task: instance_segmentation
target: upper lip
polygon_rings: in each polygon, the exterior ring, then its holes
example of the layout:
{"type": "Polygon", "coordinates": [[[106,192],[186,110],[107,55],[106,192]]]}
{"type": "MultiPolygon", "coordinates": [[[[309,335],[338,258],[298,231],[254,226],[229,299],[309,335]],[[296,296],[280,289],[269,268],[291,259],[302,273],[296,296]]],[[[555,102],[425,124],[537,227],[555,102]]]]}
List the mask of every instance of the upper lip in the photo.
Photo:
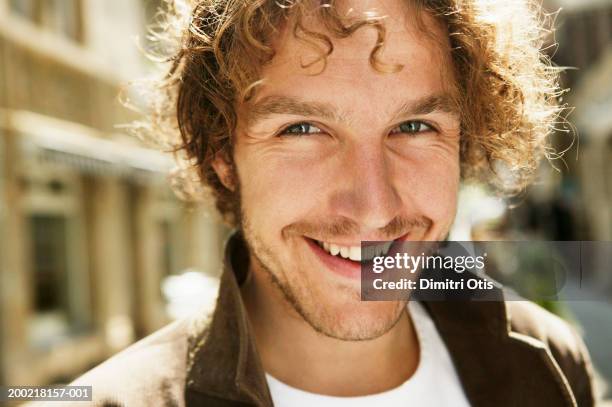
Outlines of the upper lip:
{"type": "Polygon", "coordinates": [[[355,246],[361,246],[363,242],[371,241],[372,242],[381,242],[398,241],[402,241],[407,239],[409,232],[405,234],[400,236],[392,239],[369,238],[355,241],[354,239],[344,241],[332,240],[327,240],[324,238],[319,239],[314,237],[306,236],[306,237],[320,242],[324,242],[335,245],[340,246],[348,247],[355,246]]]}

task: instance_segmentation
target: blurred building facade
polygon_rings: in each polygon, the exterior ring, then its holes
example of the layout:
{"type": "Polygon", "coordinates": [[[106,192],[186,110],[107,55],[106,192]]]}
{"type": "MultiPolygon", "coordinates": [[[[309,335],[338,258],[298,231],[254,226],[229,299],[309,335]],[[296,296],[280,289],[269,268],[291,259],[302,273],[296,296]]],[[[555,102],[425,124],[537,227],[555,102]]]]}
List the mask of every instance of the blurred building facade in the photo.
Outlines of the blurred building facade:
{"type": "Polygon", "coordinates": [[[137,50],[135,36],[143,37],[145,24],[156,4],[141,0],[0,0],[0,384],[33,385],[66,381],[135,340],[168,322],[161,286],[162,279],[190,267],[215,273],[219,270],[222,242],[226,231],[211,210],[189,207],[175,198],[168,186],[167,173],[173,162],[166,155],[143,147],[135,140],[118,131],[116,125],[134,119],[116,99],[121,85],[146,73],[148,64],[137,50]]]}
{"type": "Polygon", "coordinates": [[[564,152],[563,158],[542,163],[538,180],[527,194],[518,198],[516,208],[510,211],[509,225],[525,234],[525,238],[555,240],[612,240],[612,135],[612,21],[612,0],[544,0],[544,6],[556,28],[549,38],[547,52],[556,65],[565,68],[561,76],[562,87],[570,91],[562,97],[562,102],[571,107],[567,118],[571,124],[558,123],[558,131],[551,139],[556,152],[564,152]]]}
{"type": "Polygon", "coordinates": [[[562,78],[564,87],[571,89],[565,101],[575,109],[568,118],[575,126],[577,138],[566,156],[567,169],[558,196],[559,208],[577,211],[575,233],[565,239],[601,240],[608,241],[612,240],[612,62],[612,1],[592,0],[553,0],[551,4],[561,9],[557,22],[556,40],[559,44],[553,56],[554,61],[560,66],[568,67],[562,78]]]}
{"type": "MultiPolygon", "coordinates": [[[[560,217],[575,221],[576,234],[565,239],[612,241],[612,0],[555,0],[556,5],[562,8],[558,23],[557,41],[561,44],[554,58],[559,65],[571,67],[564,76],[564,85],[571,89],[566,102],[575,108],[569,118],[575,126],[578,137],[567,156],[568,171],[564,172],[556,202],[557,213],[573,215],[560,217]]],[[[593,261],[598,264],[597,283],[608,292],[607,301],[573,302],[567,303],[582,328],[584,338],[603,383],[599,386],[607,400],[612,400],[612,301],[612,253],[603,250],[593,261]]]]}

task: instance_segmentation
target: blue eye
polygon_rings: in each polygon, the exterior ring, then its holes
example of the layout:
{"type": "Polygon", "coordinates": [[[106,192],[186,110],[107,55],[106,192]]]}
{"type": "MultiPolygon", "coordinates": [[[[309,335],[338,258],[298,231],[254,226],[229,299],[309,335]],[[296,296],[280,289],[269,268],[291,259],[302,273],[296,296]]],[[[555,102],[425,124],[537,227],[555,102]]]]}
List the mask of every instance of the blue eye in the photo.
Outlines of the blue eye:
{"type": "Polygon", "coordinates": [[[408,121],[403,123],[402,123],[393,130],[392,133],[400,133],[415,134],[433,131],[435,130],[429,125],[421,121],[408,121]]]}
{"type": "Polygon", "coordinates": [[[306,122],[294,124],[283,129],[280,133],[280,135],[289,136],[299,136],[311,134],[322,133],[321,129],[311,124],[306,122]]]}

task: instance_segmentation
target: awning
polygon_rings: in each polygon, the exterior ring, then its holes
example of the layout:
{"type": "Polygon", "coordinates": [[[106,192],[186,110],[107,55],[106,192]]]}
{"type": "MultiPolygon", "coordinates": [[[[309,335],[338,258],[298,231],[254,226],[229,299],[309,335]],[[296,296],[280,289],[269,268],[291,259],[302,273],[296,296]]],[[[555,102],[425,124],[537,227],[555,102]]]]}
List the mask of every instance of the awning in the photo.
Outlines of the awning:
{"type": "Polygon", "coordinates": [[[174,167],[174,162],[170,155],[159,151],[139,146],[129,142],[108,139],[106,134],[86,126],[49,117],[31,112],[21,111],[11,111],[8,115],[8,127],[20,135],[20,145],[26,157],[44,161],[62,164],[75,168],[77,171],[100,176],[119,176],[147,182],[158,180],[164,180],[170,169],[174,167]]]}

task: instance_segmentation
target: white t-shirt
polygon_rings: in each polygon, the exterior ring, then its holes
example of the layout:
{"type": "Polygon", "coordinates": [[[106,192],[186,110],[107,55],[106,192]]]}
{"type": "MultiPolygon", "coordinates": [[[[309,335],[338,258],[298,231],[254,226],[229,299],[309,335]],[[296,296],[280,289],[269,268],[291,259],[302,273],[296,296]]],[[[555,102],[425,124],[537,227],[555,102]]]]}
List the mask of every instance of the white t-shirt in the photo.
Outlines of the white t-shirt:
{"type": "Polygon", "coordinates": [[[417,335],[420,346],[420,355],[418,367],[413,375],[400,386],[385,392],[359,397],[335,397],[307,392],[287,385],[266,373],[266,377],[275,407],[344,407],[379,406],[383,407],[398,406],[429,406],[442,407],[447,406],[460,407],[469,406],[469,404],[448,351],[433,322],[421,304],[416,301],[410,301],[408,307],[417,335]]]}

